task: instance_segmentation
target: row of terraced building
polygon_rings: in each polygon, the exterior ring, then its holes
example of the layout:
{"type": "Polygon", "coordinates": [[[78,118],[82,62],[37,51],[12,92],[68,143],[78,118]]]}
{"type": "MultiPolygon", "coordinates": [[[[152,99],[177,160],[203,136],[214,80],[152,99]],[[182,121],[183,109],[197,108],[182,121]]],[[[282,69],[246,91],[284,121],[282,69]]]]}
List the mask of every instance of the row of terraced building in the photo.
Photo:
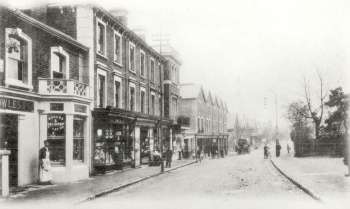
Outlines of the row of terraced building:
{"type": "Polygon", "coordinates": [[[123,10],[108,11],[96,5],[47,5],[45,6],[21,11],[4,7],[0,7],[0,149],[10,150],[9,167],[10,185],[15,186],[25,185],[38,181],[39,166],[38,151],[47,139],[49,143],[50,157],[54,182],[68,182],[87,178],[91,175],[108,170],[121,169],[126,166],[135,167],[148,163],[154,150],[162,151],[170,149],[179,154],[173,158],[188,157],[198,149],[204,149],[201,137],[210,138],[210,143],[225,151],[225,138],[227,105],[210,94],[196,97],[199,103],[205,100],[205,105],[215,108],[221,112],[214,117],[202,116],[202,111],[198,111],[198,116],[190,117],[184,109],[187,98],[181,99],[181,93],[185,87],[179,83],[179,73],[181,62],[176,52],[171,48],[160,53],[152,47],[139,35],[127,27],[127,19],[123,10]],[[203,130],[210,132],[210,136],[204,136],[203,130]]]}

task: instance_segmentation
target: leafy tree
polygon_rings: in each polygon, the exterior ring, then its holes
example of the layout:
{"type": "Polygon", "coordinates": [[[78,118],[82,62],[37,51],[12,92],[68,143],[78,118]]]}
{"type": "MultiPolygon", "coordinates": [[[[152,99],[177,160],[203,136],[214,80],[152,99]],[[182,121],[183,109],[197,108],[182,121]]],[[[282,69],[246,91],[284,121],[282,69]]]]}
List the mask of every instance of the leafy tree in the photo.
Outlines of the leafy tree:
{"type": "Polygon", "coordinates": [[[330,113],[329,117],[325,121],[327,125],[326,127],[326,131],[331,132],[335,134],[341,135],[342,134],[347,133],[348,128],[347,123],[348,114],[347,112],[349,108],[349,100],[348,96],[344,94],[343,89],[340,87],[330,91],[329,100],[324,104],[331,108],[335,108],[335,110],[334,111],[330,113]]]}

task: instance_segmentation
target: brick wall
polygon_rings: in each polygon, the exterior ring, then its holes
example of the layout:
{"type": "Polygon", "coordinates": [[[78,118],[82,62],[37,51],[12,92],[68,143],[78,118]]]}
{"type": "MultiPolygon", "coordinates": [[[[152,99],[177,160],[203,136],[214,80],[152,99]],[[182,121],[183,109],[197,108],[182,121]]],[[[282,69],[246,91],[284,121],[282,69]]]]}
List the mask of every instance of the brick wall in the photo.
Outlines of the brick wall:
{"type": "MultiPolygon", "coordinates": [[[[10,13],[6,13],[2,12],[1,23],[0,28],[1,34],[5,34],[5,28],[19,28],[27,35],[32,39],[32,75],[34,91],[38,90],[38,78],[50,78],[50,53],[51,47],[61,46],[69,55],[70,64],[69,62],[70,79],[79,79],[79,54],[83,55],[81,59],[84,59],[83,63],[85,63],[87,58],[87,54],[74,46],[58,38],[47,33],[35,26],[29,24],[14,16],[10,13]]],[[[1,54],[3,60],[4,56],[4,49],[5,37],[1,35],[0,39],[1,47],[1,54]]],[[[4,77],[2,73],[1,77],[1,83],[3,86],[4,77]]],[[[83,74],[87,73],[86,68],[83,74]]]]}

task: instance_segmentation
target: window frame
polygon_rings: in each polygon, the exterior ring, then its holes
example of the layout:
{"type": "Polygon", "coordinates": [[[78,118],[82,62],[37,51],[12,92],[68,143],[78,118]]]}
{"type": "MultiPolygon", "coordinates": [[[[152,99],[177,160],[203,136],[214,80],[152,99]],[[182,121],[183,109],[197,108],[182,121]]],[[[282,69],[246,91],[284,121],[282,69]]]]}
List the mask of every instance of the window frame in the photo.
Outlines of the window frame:
{"type": "Polygon", "coordinates": [[[142,50],[140,48],[140,75],[142,78],[146,78],[147,72],[146,57],[146,53],[142,50]],[[143,55],[144,57],[144,63],[143,63],[142,62],[141,56],[143,55]],[[142,71],[142,64],[143,64],[143,67],[144,65],[143,74],[142,71]]]}
{"type": "Polygon", "coordinates": [[[65,77],[62,79],[70,79],[70,75],[69,62],[69,55],[61,46],[57,46],[55,47],[51,47],[50,50],[50,78],[53,79],[54,69],[53,71],[54,66],[53,55],[54,53],[61,54],[59,55],[65,57],[65,71],[67,72],[64,72],[65,77]]]}
{"type": "Polygon", "coordinates": [[[9,43],[10,41],[10,35],[15,35],[22,39],[26,42],[27,47],[26,48],[27,52],[26,57],[26,66],[27,76],[25,81],[21,81],[17,79],[11,78],[9,74],[9,59],[10,59],[8,51],[6,45],[5,48],[5,85],[8,86],[14,86],[21,87],[26,89],[33,90],[32,79],[32,39],[19,28],[5,28],[5,45],[9,43]]]}
{"type": "Polygon", "coordinates": [[[151,91],[150,103],[151,111],[150,110],[150,115],[155,115],[156,103],[156,97],[155,92],[151,91]],[[154,98],[154,100],[151,99],[154,98]]]}
{"type": "Polygon", "coordinates": [[[141,87],[140,90],[140,112],[146,114],[147,114],[147,110],[146,106],[147,108],[146,104],[147,102],[147,98],[146,89],[144,87],[141,87]],[[142,101],[142,91],[144,94],[144,100],[142,104],[142,101]],[[143,112],[142,110],[143,107],[143,112]]]}
{"type": "Polygon", "coordinates": [[[123,63],[122,62],[122,36],[119,32],[115,31],[114,30],[113,41],[114,45],[113,46],[113,55],[114,53],[113,57],[114,63],[118,64],[118,65],[122,66],[123,63]],[[119,54],[120,58],[120,60],[118,63],[116,52],[116,36],[120,37],[119,38],[119,48],[120,56],[119,54]]]}
{"type": "MultiPolygon", "coordinates": [[[[106,87],[107,81],[107,73],[106,71],[99,68],[97,70],[97,81],[96,83],[98,88],[99,86],[99,75],[101,75],[105,77],[104,84],[104,105],[103,103],[102,108],[106,107],[107,103],[107,85],[106,87]]],[[[97,95],[96,99],[97,101],[96,105],[99,109],[100,107],[100,103],[99,105],[100,97],[98,89],[99,90],[97,87],[97,95]]]]}
{"type": "Polygon", "coordinates": [[[106,50],[107,43],[106,45],[107,41],[107,24],[102,21],[102,20],[98,18],[96,22],[96,53],[104,57],[108,56],[107,55],[107,48],[106,50]],[[98,37],[99,24],[102,24],[104,27],[104,38],[103,49],[103,53],[102,53],[99,51],[97,46],[99,45],[99,35],[98,37]]]}
{"type": "Polygon", "coordinates": [[[137,110],[136,103],[136,85],[134,83],[130,82],[129,85],[128,91],[129,93],[128,100],[129,98],[128,103],[129,103],[128,105],[128,109],[131,111],[135,112],[137,110]],[[133,102],[134,106],[135,107],[131,108],[131,102],[130,104],[131,98],[131,91],[132,87],[134,90],[134,97],[133,102]]]}
{"type": "Polygon", "coordinates": [[[153,83],[155,83],[155,71],[156,63],[154,58],[152,56],[150,59],[150,81],[153,83]],[[153,73],[152,70],[152,62],[153,64],[153,73]]]}
{"type": "Polygon", "coordinates": [[[128,55],[129,65],[128,67],[129,71],[135,74],[136,72],[136,58],[135,60],[136,56],[135,58],[136,52],[136,45],[130,41],[129,40],[129,45],[128,49],[129,47],[128,53],[129,51],[128,55]],[[134,60],[133,61],[133,65],[134,69],[131,68],[132,65],[130,64],[132,63],[131,60],[131,55],[130,57],[131,53],[130,54],[132,46],[134,50],[133,51],[133,56],[134,60]]]}
{"type": "Polygon", "coordinates": [[[114,107],[118,108],[122,108],[122,91],[123,93],[122,88],[122,79],[120,77],[116,76],[114,76],[114,82],[113,84],[114,88],[113,86],[114,90],[114,103],[113,101],[114,107]],[[118,96],[119,94],[118,103],[117,105],[116,103],[116,82],[119,82],[120,86],[119,87],[119,91],[118,96]]]}

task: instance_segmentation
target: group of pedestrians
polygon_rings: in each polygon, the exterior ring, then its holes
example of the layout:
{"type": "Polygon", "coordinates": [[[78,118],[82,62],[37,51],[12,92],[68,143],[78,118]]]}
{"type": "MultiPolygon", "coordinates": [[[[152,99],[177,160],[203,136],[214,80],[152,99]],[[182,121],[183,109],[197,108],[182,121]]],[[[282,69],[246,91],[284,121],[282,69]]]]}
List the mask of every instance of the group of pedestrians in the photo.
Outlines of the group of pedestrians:
{"type": "MultiPolygon", "coordinates": [[[[276,139],[275,146],[275,151],[276,157],[280,157],[282,147],[278,139],[276,139]]],[[[267,143],[265,143],[264,148],[264,157],[265,159],[269,158],[271,154],[270,153],[270,149],[267,143]]],[[[286,147],[288,154],[290,153],[291,149],[290,145],[289,144],[288,142],[286,146],[286,147]]]]}

